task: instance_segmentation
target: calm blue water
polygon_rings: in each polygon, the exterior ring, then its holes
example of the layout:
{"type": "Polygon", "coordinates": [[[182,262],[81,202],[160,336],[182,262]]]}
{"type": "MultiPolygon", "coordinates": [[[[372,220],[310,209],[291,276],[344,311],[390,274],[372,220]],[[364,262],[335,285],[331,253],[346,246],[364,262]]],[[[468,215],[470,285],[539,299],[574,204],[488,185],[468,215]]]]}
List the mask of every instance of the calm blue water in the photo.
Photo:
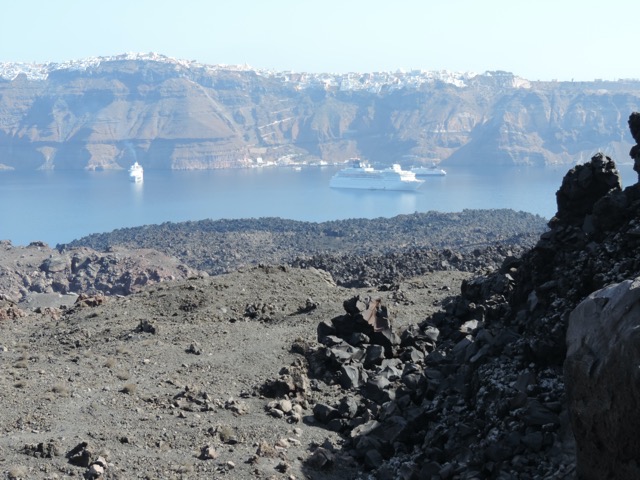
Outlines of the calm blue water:
{"type": "MultiPolygon", "coordinates": [[[[146,171],[144,184],[138,185],[129,182],[127,171],[115,172],[0,172],[0,239],[9,239],[15,245],[25,245],[38,239],[54,246],[92,233],[107,232],[118,228],[187,220],[273,217],[316,222],[352,218],[392,217],[399,214],[431,211],[454,212],[467,209],[508,208],[537,214],[550,219],[556,212],[555,194],[568,168],[542,168],[520,167],[490,170],[448,169],[448,176],[428,178],[418,192],[401,192],[336,190],[328,187],[329,179],[337,169],[310,167],[297,171],[285,168],[245,169],[213,171],[146,171]]],[[[619,165],[624,185],[634,183],[636,177],[631,165],[619,165]]]]}

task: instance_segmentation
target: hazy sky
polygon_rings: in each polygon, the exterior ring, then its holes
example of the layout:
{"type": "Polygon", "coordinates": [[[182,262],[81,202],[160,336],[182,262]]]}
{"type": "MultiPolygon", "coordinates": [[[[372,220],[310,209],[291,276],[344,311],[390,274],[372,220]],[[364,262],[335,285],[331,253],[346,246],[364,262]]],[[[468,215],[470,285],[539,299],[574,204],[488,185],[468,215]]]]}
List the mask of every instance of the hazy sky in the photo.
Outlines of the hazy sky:
{"type": "Polygon", "coordinates": [[[315,72],[384,71],[407,69],[466,71],[506,70],[531,80],[576,80],[640,78],[640,60],[634,55],[640,34],[640,1],[633,0],[382,0],[13,0],[2,3],[0,25],[0,61],[42,62],[67,60],[129,52],[151,52],[212,64],[246,64],[259,68],[315,72]]]}

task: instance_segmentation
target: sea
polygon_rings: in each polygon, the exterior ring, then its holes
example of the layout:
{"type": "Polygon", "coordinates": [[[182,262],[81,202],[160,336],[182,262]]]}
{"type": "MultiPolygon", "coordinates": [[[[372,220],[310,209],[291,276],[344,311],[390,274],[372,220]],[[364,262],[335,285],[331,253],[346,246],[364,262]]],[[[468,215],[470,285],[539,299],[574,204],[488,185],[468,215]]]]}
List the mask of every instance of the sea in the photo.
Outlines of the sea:
{"type": "MultiPolygon", "coordinates": [[[[427,177],[424,184],[415,192],[346,190],[329,188],[329,179],[340,167],[309,167],[298,170],[286,167],[197,171],[146,170],[143,184],[130,183],[127,171],[0,171],[0,240],[10,240],[13,245],[26,245],[39,240],[53,247],[93,233],[109,232],[120,228],[185,221],[271,217],[313,222],[359,218],[371,219],[430,211],[455,212],[470,209],[510,209],[532,213],[550,219],[556,212],[556,192],[570,167],[510,167],[473,169],[466,167],[449,167],[445,177],[427,177]]],[[[637,177],[630,164],[618,165],[624,187],[636,183],[637,177]]]]}

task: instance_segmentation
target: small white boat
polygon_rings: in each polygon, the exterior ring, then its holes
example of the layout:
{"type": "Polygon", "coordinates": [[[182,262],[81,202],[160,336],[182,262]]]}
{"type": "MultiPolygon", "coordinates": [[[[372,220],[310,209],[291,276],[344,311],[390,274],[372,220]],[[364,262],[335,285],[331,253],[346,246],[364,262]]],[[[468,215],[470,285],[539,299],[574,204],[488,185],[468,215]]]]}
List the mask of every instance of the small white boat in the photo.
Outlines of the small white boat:
{"type": "Polygon", "coordinates": [[[414,173],[416,177],[437,176],[446,176],[446,171],[435,166],[429,167],[413,167],[410,171],[414,173]]]}
{"type": "Polygon", "coordinates": [[[336,173],[330,180],[330,187],[335,188],[367,189],[372,190],[416,190],[424,181],[416,178],[415,174],[409,171],[402,170],[399,164],[395,164],[388,168],[377,170],[370,166],[368,163],[358,159],[354,159],[350,166],[336,173]]]}
{"type": "Polygon", "coordinates": [[[129,172],[129,176],[131,181],[137,183],[141,183],[143,180],[143,168],[137,161],[130,167],[129,172]]]}

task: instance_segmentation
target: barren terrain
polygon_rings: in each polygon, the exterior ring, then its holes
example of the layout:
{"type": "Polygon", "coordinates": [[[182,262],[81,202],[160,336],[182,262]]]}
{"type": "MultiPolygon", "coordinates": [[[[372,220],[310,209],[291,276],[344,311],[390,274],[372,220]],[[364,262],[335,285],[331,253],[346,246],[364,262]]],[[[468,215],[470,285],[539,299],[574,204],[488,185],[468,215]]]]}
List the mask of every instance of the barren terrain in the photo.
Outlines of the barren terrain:
{"type": "MultiPolygon", "coordinates": [[[[357,356],[366,348],[325,344],[327,323],[345,315],[345,302],[355,297],[381,299],[397,339],[406,327],[423,323],[438,314],[444,355],[470,329],[454,316],[468,311],[452,298],[460,293],[463,280],[500,269],[503,261],[514,259],[532,245],[546,224],[542,217],[506,210],[478,210],[450,214],[426,213],[371,220],[358,219],[317,224],[271,219],[190,222],[126,229],[88,237],[54,249],[37,241],[26,247],[16,247],[7,241],[0,243],[0,467],[6,478],[217,478],[313,479],[366,478],[370,470],[381,467],[380,449],[370,448],[365,459],[360,448],[372,439],[362,428],[385,421],[385,407],[340,381],[335,356],[343,348],[357,356]],[[337,422],[327,422],[339,404],[348,409],[337,422]],[[455,317],[443,324],[443,308],[455,317]],[[324,331],[322,344],[317,341],[320,328],[324,331]]],[[[386,377],[400,393],[411,376],[411,361],[432,351],[433,343],[415,340],[424,346],[401,348],[407,358],[374,359],[366,365],[366,375],[386,377]],[[401,377],[393,368],[407,369],[401,377]]],[[[392,469],[415,468],[422,476],[433,464],[411,466],[411,458],[398,463],[383,449],[392,469]]],[[[456,469],[473,473],[462,460],[456,469]]],[[[422,326],[408,333],[413,339],[422,326]]]]}
{"type": "Polygon", "coordinates": [[[341,456],[339,435],[316,424],[310,408],[316,401],[331,402],[345,395],[338,387],[303,377],[300,395],[292,399],[292,412],[287,407],[267,408],[272,399],[261,395],[263,385],[305,364],[300,347],[313,348],[318,323],[344,313],[342,302],[356,295],[380,296],[388,306],[395,328],[424,320],[446,297],[458,291],[461,280],[470,274],[453,271],[435,273],[403,282],[394,292],[380,292],[370,289],[348,289],[337,286],[326,272],[281,267],[258,267],[219,276],[156,284],[128,297],[93,297],[67,308],[59,319],[27,310],[27,317],[0,321],[0,467],[7,478],[66,478],[88,474],[88,466],[75,466],[80,461],[66,456],[84,441],[92,459],[102,455],[107,464],[103,478],[311,478],[320,479],[355,478],[358,472],[349,456],[341,456]],[[313,456],[315,447],[323,445],[338,456],[325,466],[313,456]]]}

